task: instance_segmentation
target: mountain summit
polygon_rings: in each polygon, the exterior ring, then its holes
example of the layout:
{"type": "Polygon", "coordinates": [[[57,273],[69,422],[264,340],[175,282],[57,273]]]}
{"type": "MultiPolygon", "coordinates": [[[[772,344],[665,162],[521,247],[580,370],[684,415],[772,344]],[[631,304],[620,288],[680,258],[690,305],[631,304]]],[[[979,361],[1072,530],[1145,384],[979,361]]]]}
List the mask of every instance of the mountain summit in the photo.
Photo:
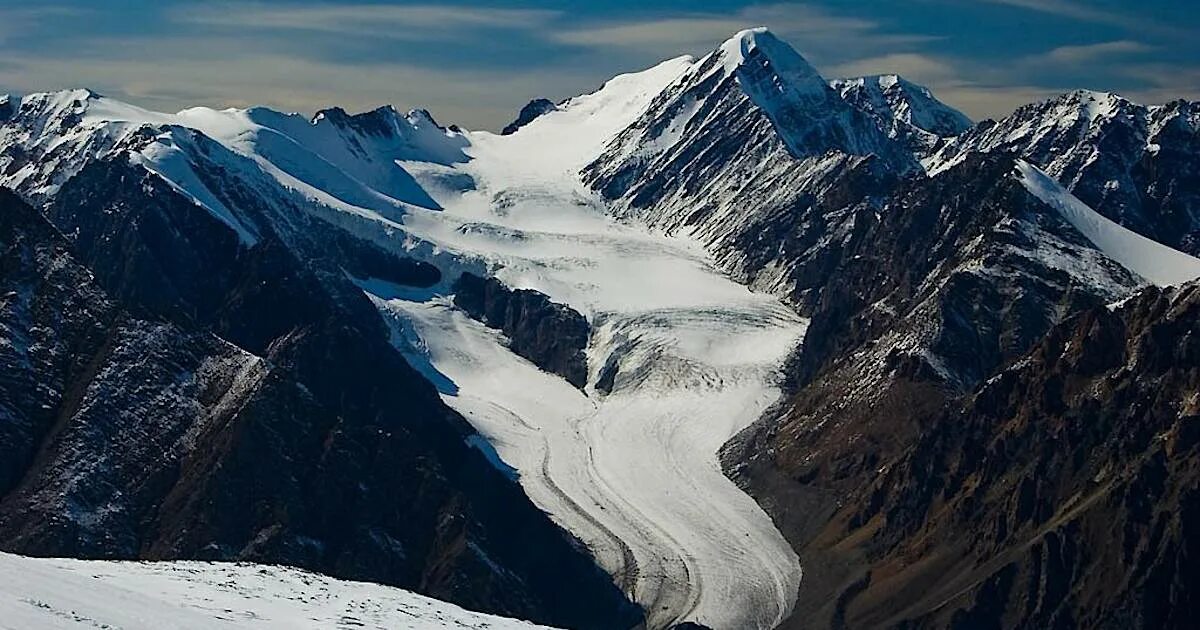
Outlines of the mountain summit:
{"type": "Polygon", "coordinates": [[[872,116],[880,127],[892,137],[904,140],[916,154],[927,154],[939,148],[945,139],[961,134],[972,126],[970,119],[959,111],[938,100],[928,88],[894,74],[887,74],[834,80],[830,84],[846,101],[872,116]]]}

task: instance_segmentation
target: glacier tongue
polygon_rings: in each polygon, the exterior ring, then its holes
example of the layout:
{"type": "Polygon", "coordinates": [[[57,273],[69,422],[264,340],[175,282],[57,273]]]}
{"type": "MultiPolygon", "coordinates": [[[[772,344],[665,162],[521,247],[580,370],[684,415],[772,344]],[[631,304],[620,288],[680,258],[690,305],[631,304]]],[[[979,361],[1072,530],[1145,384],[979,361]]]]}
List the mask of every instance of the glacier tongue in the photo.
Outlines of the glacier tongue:
{"type": "Polygon", "coordinates": [[[510,287],[535,289],[586,314],[593,328],[588,351],[591,384],[584,393],[506,350],[499,335],[451,308],[449,297],[374,296],[377,305],[393,322],[398,343],[415,361],[440,373],[443,397],[485,435],[534,501],[585,542],[621,586],[647,610],[649,627],[658,628],[689,620],[720,628],[769,628],[784,620],[794,603],[801,575],[797,556],[758,505],[722,474],[716,452],[728,439],[755,420],[781,394],[776,381],[781,364],[803,335],[805,322],[775,298],[751,292],[720,274],[701,245],[612,220],[600,199],[580,182],[578,173],[667,86],[691,66],[692,60],[680,57],[642,73],[617,77],[597,93],[575,98],[510,135],[471,134],[470,162],[454,166],[474,182],[468,190],[445,190],[445,169],[404,164],[420,181],[428,177],[443,212],[413,210],[402,219],[406,230],[466,259],[483,259],[510,287]],[[612,390],[607,396],[594,388],[601,365],[619,366],[612,390]]]}

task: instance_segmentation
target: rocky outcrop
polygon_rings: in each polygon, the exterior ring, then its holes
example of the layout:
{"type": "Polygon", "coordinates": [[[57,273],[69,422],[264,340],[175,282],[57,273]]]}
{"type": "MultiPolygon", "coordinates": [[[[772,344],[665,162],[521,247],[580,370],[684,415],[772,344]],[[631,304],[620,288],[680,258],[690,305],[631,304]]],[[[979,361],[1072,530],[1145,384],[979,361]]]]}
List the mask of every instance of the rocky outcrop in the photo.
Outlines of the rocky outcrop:
{"type": "Polygon", "coordinates": [[[929,163],[936,168],[956,160],[967,153],[979,151],[1004,151],[1017,153],[1060,182],[1077,197],[1102,214],[1136,232],[1190,254],[1200,254],[1200,104],[1180,100],[1163,105],[1144,106],[1110,93],[1078,91],[1039,103],[1027,105],[1000,121],[984,121],[944,147],[929,163]]]}
{"type": "MultiPolygon", "coordinates": [[[[340,268],[327,268],[320,258],[302,264],[265,222],[256,226],[258,242],[247,248],[223,223],[146,171],[102,159],[86,169],[59,192],[48,212],[71,241],[11,194],[0,192],[3,275],[0,407],[4,454],[0,466],[0,543],[7,552],[88,557],[242,559],[295,565],[343,577],[392,584],[479,609],[561,625],[604,628],[633,626],[640,616],[580,547],[534,507],[519,489],[465,442],[471,429],[393,349],[376,310],[340,268]]],[[[429,280],[415,265],[412,280],[429,280]]]]}
{"type": "Polygon", "coordinates": [[[500,135],[509,135],[514,133],[537,118],[545,114],[556,110],[557,106],[550,100],[543,98],[539,98],[531,101],[523,106],[515,120],[503,128],[500,135]]]}
{"type": "Polygon", "coordinates": [[[585,353],[590,332],[589,324],[581,314],[567,306],[552,302],[545,294],[529,289],[511,289],[495,278],[484,278],[464,272],[454,285],[454,303],[471,317],[503,332],[508,338],[512,352],[529,360],[543,370],[559,375],[581,390],[586,385],[588,372],[585,353]]]}

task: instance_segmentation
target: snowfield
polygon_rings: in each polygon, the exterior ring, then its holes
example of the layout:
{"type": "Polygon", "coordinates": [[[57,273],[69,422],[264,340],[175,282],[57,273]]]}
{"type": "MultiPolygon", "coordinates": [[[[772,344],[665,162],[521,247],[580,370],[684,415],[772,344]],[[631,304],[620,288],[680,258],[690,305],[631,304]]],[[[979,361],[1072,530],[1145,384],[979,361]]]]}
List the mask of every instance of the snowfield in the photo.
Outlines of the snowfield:
{"type": "Polygon", "coordinates": [[[633,121],[659,92],[695,62],[681,57],[641,73],[615,78],[594,94],[578,97],[509,136],[470,133],[469,162],[454,166],[474,183],[464,190],[447,189],[445,167],[402,163],[434,196],[442,211],[414,209],[402,219],[405,230],[465,259],[479,259],[508,286],[538,290],[586,315],[593,329],[588,349],[590,379],[584,392],[506,350],[503,337],[454,309],[448,296],[415,296],[379,291],[374,300],[392,319],[399,346],[440,385],[444,399],[478,427],[536,504],[592,548],[600,563],[647,612],[650,628],[691,620],[718,628],[769,628],[786,618],[794,602],[802,573],[796,555],[759,506],[722,474],[716,451],[780,397],[776,379],[783,360],[802,338],[806,323],[774,297],[754,293],[719,273],[700,244],[612,220],[600,199],[579,182],[578,170],[601,153],[606,142],[633,121]],[[600,368],[611,361],[620,365],[611,394],[594,389],[600,368]]]}
{"type": "Polygon", "coordinates": [[[104,628],[131,630],[209,630],[213,628],[294,630],[311,629],[514,630],[533,630],[544,626],[468,611],[444,602],[378,584],[343,581],[295,569],[267,565],[194,562],[128,562],[30,558],[0,553],[0,630],[72,630],[104,628]]]}
{"type": "Polygon", "coordinates": [[[1136,233],[1101,215],[1068,191],[1038,168],[1022,160],[1017,163],[1017,174],[1025,188],[1036,197],[1057,211],[1072,225],[1106,255],[1141,277],[1158,286],[1167,286],[1185,283],[1200,277],[1200,259],[1179,251],[1136,233]]]}

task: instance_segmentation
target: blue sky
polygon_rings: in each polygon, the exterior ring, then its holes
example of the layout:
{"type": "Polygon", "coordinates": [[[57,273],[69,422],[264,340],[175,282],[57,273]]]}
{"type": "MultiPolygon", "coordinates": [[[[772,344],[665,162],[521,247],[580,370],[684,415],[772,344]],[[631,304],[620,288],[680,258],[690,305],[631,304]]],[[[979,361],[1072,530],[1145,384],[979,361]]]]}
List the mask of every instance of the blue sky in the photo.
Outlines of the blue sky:
{"type": "Polygon", "coordinates": [[[318,2],[299,0],[278,2],[92,1],[0,2],[0,92],[27,92],[83,86],[148,107],[172,111],[191,105],[234,106],[261,104],[304,113],[335,104],[357,111],[385,103],[430,109],[439,120],[476,128],[498,128],[524,103],[537,95],[556,99],[591,90],[615,73],[639,69],[681,54],[704,54],[738,29],[765,24],[799,50],[827,77],[894,71],[930,86],[942,98],[977,119],[1005,115],[1019,104],[1078,87],[1116,91],[1146,103],[1200,96],[1200,2],[1193,0],[951,0],[770,2],[649,0],[595,1],[318,2]]]}

